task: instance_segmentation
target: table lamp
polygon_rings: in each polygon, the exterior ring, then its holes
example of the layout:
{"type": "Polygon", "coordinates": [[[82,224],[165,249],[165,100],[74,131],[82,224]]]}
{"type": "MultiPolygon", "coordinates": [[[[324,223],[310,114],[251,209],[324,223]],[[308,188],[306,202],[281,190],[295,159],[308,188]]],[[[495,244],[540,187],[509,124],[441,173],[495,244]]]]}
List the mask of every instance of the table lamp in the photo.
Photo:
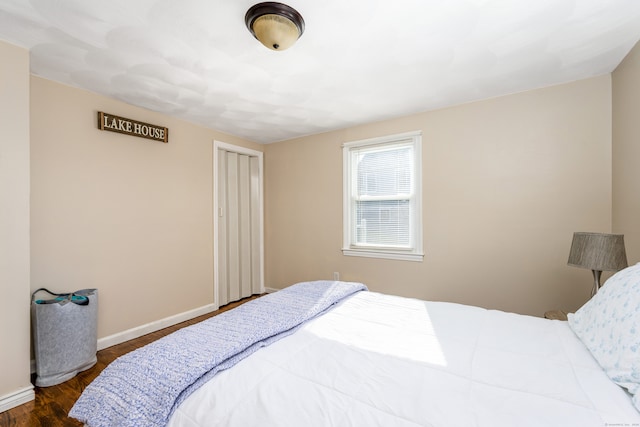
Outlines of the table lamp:
{"type": "Polygon", "coordinates": [[[600,280],[602,271],[617,271],[627,267],[627,261],[624,243],[623,235],[585,232],[575,232],[573,238],[568,261],[568,265],[583,268],[591,269],[593,274],[594,283],[591,295],[593,296],[601,287],[600,280]]]}

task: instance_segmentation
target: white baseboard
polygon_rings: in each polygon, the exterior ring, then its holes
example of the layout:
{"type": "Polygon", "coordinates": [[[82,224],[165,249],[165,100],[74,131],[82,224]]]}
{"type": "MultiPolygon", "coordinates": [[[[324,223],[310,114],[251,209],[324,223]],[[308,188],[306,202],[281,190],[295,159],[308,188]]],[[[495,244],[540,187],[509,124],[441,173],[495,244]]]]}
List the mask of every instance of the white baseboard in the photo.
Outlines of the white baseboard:
{"type": "Polygon", "coordinates": [[[0,397],[0,413],[8,410],[33,400],[35,399],[35,394],[33,386],[30,386],[16,391],[7,395],[0,397]]]}
{"type": "Polygon", "coordinates": [[[265,287],[265,292],[267,293],[271,293],[276,292],[280,289],[271,288],[269,287],[265,287]]]}
{"type": "Polygon", "coordinates": [[[218,309],[217,304],[210,304],[205,306],[152,322],[124,331],[105,337],[98,339],[97,345],[97,349],[101,350],[142,336],[159,330],[194,318],[206,314],[210,313],[218,309]]]}

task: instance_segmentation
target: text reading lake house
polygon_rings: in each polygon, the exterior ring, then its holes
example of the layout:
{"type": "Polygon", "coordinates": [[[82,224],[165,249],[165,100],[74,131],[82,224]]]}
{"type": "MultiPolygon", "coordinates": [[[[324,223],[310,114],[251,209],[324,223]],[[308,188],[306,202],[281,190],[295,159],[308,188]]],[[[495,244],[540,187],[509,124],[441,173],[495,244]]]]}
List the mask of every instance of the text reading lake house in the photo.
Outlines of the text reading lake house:
{"type": "Polygon", "coordinates": [[[98,112],[98,128],[101,130],[110,131],[145,138],[168,143],[168,128],[154,125],[102,112],[98,112]]]}

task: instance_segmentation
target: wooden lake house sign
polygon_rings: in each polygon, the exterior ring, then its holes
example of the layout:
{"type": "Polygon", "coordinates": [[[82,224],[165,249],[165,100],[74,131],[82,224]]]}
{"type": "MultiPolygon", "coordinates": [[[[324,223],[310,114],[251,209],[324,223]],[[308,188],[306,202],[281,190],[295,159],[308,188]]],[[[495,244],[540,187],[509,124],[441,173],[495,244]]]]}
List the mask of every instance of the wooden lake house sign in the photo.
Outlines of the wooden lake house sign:
{"type": "Polygon", "coordinates": [[[98,111],[98,129],[106,131],[110,131],[154,140],[168,143],[168,128],[154,125],[126,118],[98,111]]]}

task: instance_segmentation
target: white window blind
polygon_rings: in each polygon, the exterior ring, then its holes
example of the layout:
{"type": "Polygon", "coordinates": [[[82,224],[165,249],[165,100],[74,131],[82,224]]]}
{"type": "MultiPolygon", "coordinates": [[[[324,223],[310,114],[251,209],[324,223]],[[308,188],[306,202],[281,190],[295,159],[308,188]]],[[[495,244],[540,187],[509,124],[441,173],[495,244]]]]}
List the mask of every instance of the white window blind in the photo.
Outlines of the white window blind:
{"type": "Polygon", "coordinates": [[[344,185],[345,189],[344,238],[343,253],[348,255],[380,257],[398,259],[422,260],[422,250],[420,200],[420,133],[411,133],[344,144],[344,185]]]}

